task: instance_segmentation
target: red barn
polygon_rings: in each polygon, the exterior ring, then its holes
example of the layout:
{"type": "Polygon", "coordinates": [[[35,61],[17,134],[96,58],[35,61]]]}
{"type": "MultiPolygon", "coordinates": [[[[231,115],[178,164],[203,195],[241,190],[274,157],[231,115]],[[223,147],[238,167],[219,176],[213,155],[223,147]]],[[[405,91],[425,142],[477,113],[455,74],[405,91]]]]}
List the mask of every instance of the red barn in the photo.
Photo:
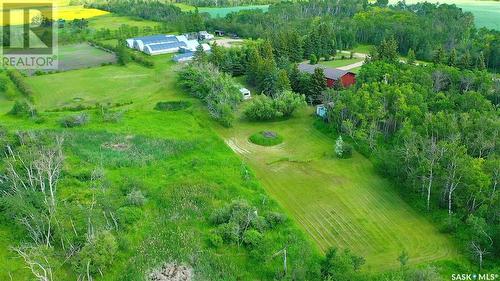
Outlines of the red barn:
{"type": "Polygon", "coordinates": [[[305,63],[303,63],[298,66],[299,71],[308,73],[313,74],[316,68],[321,68],[323,69],[327,84],[327,86],[331,88],[340,81],[343,87],[348,87],[352,85],[356,82],[355,76],[356,76],[353,72],[332,68],[326,67],[322,65],[312,65],[305,63]]]}

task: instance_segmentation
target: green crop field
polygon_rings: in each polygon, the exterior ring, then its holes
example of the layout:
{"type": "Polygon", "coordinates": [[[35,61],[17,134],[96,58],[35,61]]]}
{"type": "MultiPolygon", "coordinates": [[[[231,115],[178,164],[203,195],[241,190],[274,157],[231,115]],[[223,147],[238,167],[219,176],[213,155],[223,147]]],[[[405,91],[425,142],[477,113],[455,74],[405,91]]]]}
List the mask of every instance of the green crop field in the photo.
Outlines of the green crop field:
{"type": "Polygon", "coordinates": [[[217,130],[231,148],[250,164],[265,188],[296,221],[322,251],[334,246],[350,249],[366,258],[366,270],[381,270],[395,267],[399,264],[396,258],[404,248],[411,254],[410,263],[416,263],[447,259],[457,259],[457,253],[451,241],[401,199],[390,183],[377,175],[371,163],[357,152],[353,158],[338,160],[333,155],[334,141],[313,127],[312,109],[308,108],[289,121],[254,123],[240,120],[231,130],[221,128],[217,130]],[[283,137],[284,142],[278,146],[264,147],[250,143],[247,138],[256,132],[266,130],[275,131],[283,137]]]}
{"type": "MultiPolygon", "coordinates": [[[[448,4],[454,4],[458,7],[463,9],[463,11],[472,13],[475,19],[475,23],[477,27],[486,27],[492,29],[500,30],[500,1],[466,0],[446,0],[444,1],[432,0],[427,2],[433,3],[448,4]]],[[[417,2],[423,2],[418,0],[410,0],[405,2],[408,4],[413,4],[417,2]]],[[[389,0],[389,4],[395,4],[399,1],[395,0],[389,0]]]]}
{"type": "Polygon", "coordinates": [[[209,7],[201,7],[199,8],[199,12],[207,13],[212,17],[224,17],[228,14],[234,12],[238,12],[244,10],[260,9],[264,12],[268,12],[269,5],[250,5],[246,6],[224,7],[217,8],[209,7]]]}
{"type": "Polygon", "coordinates": [[[125,16],[121,16],[114,14],[108,14],[104,15],[95,17],[89,19],[89,27],[94,29],[107,28],[113,30],[117,29],[124,24],[141,28],[144,27],[149,27],[153,28],[155,26],[159,25],[159,23],[153,21],[145,20],[138,18],[133,18],[125,16]]]}

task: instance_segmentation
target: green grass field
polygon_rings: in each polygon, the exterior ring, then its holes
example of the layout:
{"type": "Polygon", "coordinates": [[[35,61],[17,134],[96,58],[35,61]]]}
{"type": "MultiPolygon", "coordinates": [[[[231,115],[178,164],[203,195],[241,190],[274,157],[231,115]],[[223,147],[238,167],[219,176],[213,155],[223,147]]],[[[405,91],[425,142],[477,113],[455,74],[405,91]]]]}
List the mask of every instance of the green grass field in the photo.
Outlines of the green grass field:
{"type": "MultiPolygon", "coordinates": [[[[199,280],[271,280],[282,267],[281,258],[268,258],[288,244],[288,264],[290,272],[301,274],[306,262],[317,260],[318,254],[304,235],[290,220],[267,234],[259,252],[266,257],[265,261],[241,247],[227,244],[215,248],[209,241],[209,236],[214,227],[208,219],[212,212],[236,199],[245,199],[259,208],[259,213],[268,210],[282,211],[267,195],[246,165],[223,142],[210,127],[212,123],[200,102],[183,94],[175,83],[175,66],[167,55],[153,57],[157,65],[152,70],[132,63],[125,67],[106,66],[26,78],[36,94],[34,103],[45,121],[40,124],[24,118],[16,118],[5,114],[10,104],[0,98],[0,124],[9,131],[25,130],[64,133],[66,161],[63,179],[58,188],[60,200],[78,205],[88,203],[89,183],[72,175],[87,174],[98,166],[104,167],[106,178],[106,203],[121,206],[124,186],[132,184],[140,187],[148,202],[139,211],[140,219],[116,231],[119,247],[112,266],[97,280],[141,280],[149,270],[165,262],[174,261],[186,263],[195,268],[195,274],[199,280]],[[75,112],[44,112],[44,110],[77,105],[133,101],[132,105],[116,108],[125,114],[119,123],[104,123],[96,110],[87,110],[91,121],[83,127],[62,130],[58,122],[62,118],[75,112]],[[156,101],[190,100],[193,105],[186,109],[175,111],[154,111],[156,101]],[[108,145],[126,143],[125,150],[113,150],[108,145]]],[[[0,220],[0,280],[31,280],[29,271],[20,259],[8,247],[20,243],[25,234],[18,230],[8,221],[0,220]]],[[[77,280],[68,262],[54,267],[54,280],[77,280]]]]}
{"type": "Polygon", "coordinates": [[[324,65],[328,67],[335,68],[341,67],[356,63],[365,60],[362,58],[354,58],[350,59],[349,60],[348,55],[345,56],[347,57],[346,59],[342,59],[338,57],[333,60],[327,61],[320,61],[319,64],[324,65]]]}
{"type": "MultiPolygon", "coordinates": [[[[432,3],[449,4],[454,4],[458,7],[464,9],[462,10],[466,12],[470,12],[474,15],[475,23],[477,27],[486,27],[492,29],[500,30],[500,1],[478,0],[446,0],[442,1],[436,0],[431,0],[426,2],[432,3]]],[[[408,4],[414,4],[417,2],[423,2],[419,0],[409,0],[405,2],[408,4]]],[[[399,0],[389,0],[389,4],[396,4],[399,0]]]]}
{"type": "Polygon", "coordinates": [[[228,14],[234,12],[238,12],[244,10],[260,9],[264,12],[268,12],[269,5],[250,5],[246,6],[224,7],[215,8],[213,7],[199,7],[199,12],[203,13],[207,13],[212,17],[224,17],[228,14]]]}
{"type": "Polygon", "coordinates": [[[156,61],[158,66],[154,69],[145,68],[136,64],[130,64],[125,67],[114,65],[102,67],[98,69],[85,69],[77,71],[71,71],[57,74],[57,79],[52,75],[48,75],[33,77],[28,80],[34,91],[41,94],[35,97],[35,102],[40,109],[45,110],[64,106],[93,105],[98,102],[102,104],[111,103],[120,103],[133,101],[138,106],[150,106],[150,104],[159,101],[163,98],[167,85],[174,85],[175,75],[172,69],[176,66],[171,60],[171,55],[165,56],[158,56],[151,58],[156,61]],[[60,81],[72,81],[70,82],[60,83],[60,81]],[[48,92],[46,89],[52,89],[48,92]]]}
{"type": "Polygon", "coordinates": [[[290,120],[264,123],[253,123],[241,120],[231,129],[220,128],[217,130],[231,148],[249,163],[266,189],[295,220],[322,251],[334,246],[350,249],[366,258],[366,269],[377,271],[398,266],[397,257],[404,248],[410,253],[410,264],[447,259],[457,259],[457,253],[451,241],[401,199],[397,192],[389,182],[378,176],[369,160],[356,153],[352,159],[339,160],[333,156],[334,141],[313,127],[312,109],[308,108],[290,120]],[[251,144],[247,138],[256,131],[271,130],[283,136],[284,142],[278,146],[266,147],[251,144]]]}

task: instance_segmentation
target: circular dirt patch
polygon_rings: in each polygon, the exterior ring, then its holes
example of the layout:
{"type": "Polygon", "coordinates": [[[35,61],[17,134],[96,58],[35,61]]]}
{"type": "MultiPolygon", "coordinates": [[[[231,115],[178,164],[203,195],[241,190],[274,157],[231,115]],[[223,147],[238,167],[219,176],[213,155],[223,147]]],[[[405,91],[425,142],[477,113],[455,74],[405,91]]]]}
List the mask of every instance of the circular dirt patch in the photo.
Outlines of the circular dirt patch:
{"type": "Polygon", "coordinates": [[[83,100],[83,98],[77,97],[73,98],[73,101],[76,102],[82,102],[83,100]]]}
{"type": "Polygon", "coordinates": [[[265,146],[273,146],[279,144],[283,142],[283,138],[275,132],[273,131],[269,131],[265,130],[267,131],[262,131],[254,134],[249,137],[249,141],[255,144],[265,146]]]}

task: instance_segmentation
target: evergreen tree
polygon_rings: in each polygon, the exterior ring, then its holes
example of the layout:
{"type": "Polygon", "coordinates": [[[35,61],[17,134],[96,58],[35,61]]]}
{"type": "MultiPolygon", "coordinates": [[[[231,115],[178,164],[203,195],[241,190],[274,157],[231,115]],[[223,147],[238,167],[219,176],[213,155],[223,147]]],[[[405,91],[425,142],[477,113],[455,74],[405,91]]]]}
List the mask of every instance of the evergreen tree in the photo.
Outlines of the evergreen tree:
{"type": "Polygon", "coordinates": [[[119,40],[118,44],[116,48],[116,54],[118,62],[121,65],[125,65],[131,61],[131,57],[130,54],[126,48],[125,45],[126,44],[125,40],[119,40]]]}
{"type": "Polygon", "coordinates": [[[197,63],[202,64],[208,62],[208,57],[201,44],[200,43],[197,47],[195,52],[193,56],[193,60],[197,63]]]}
{"type": "Polygon", "coordinates": [[[248,66],[246,74],[247,81],[250,85],[255,86],[257,85],[258,78],[260,70],[260,66],[262,59],[256,46],[252,44],[252,45],[249,46],[248,53],[248,66]]]}
{"type": "Polygon", "coordinates": [[[444,60],[445,55],[444,51],[442,47],[439,47],[436,51],[433,58],[433,62],[436,64],[441,64],[444,60]]]}
{"type": "Polygon", "coordinates": [[[448,65],[451,66],[456,66],[456,64],[457,56],[456,51],[454,47],[450,52],[448,59],[448,65]]]}
{"type": "Polygon", "coordinates": [[[325,78],[323,69],[319,67],[317,67],[314,71],[314,72],[311,76],[309,90],[308,98],[313,101],[317,100],[320,95],[321,95],[323,91],[327,89],[326,78],[325,78]]]}
{"type": "Polygon", "coordinates": [[[286,71],[282,69],[278,71],[278,74],[276,84],[276,90],[278,93],[291,90],[291,84],[286,71]]]}
{"type": "Polygon", "coordinates": [[[310,57],[309,61],[310,61],[309,63],[313,65],[318,63],[318,59],[316,55],[315,54],[311,54],[310,57]]]}
{"type": "Polygon", "coordinates": [[[477,69],[481,70],[485,70],[486,68],[486,66],[484,56],[482,51],[481,51],[477,59],[476,66],[477,69]]]}
{"type": "Polygon", "coordinates": [[[209,59],[209,60],[212,64],[216,66],[220,69],[223,62],[225,61],[224,56],[224,49],[220,46],[218,45],[216,41],[214,41],[214,42],[211,46],[211,53],[209,59]]]}
{"type": "Polygon", "coordinates": [[[407,58],[407,63],[411,65],[413,65],[414,64],[416,59],[414,50],[411,47],[408,51],[407,58]]]}
{"type": "Polygon", "coordinates": [[[461,60],[460,64],[461,68],[466,69],[470,68],[471,64],[471,57],[469,51],[466,51],[463,55],[461,59],[461,60]]]}

